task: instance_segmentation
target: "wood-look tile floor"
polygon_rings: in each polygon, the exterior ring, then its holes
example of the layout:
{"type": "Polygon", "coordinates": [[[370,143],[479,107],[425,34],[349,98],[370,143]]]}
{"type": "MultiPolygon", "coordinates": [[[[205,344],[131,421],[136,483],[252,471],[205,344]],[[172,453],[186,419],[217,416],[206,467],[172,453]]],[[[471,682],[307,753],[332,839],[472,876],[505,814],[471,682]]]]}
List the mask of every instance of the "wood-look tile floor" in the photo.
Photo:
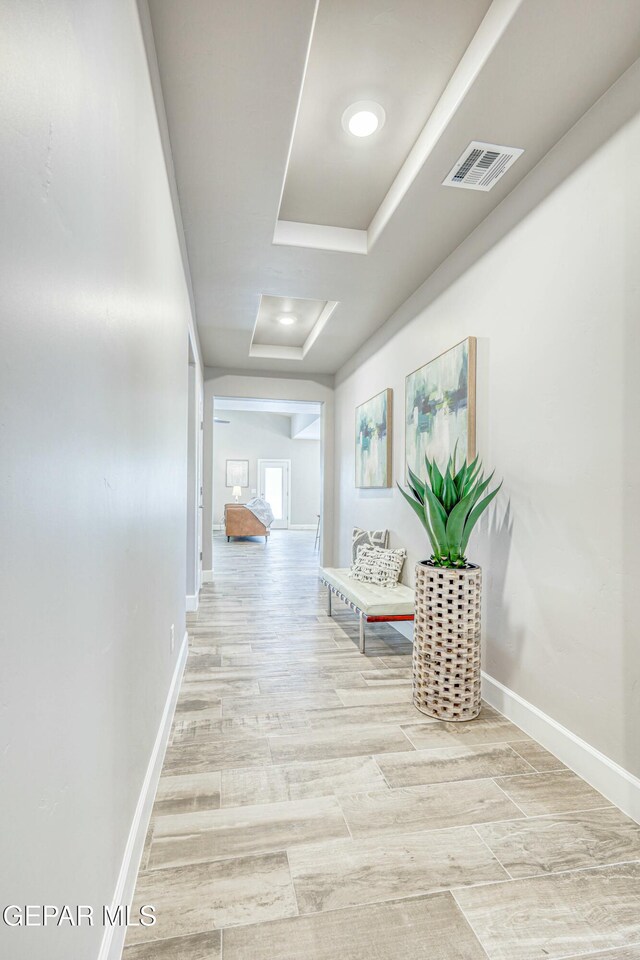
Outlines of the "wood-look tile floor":
{"type": "Polygon", "coordinates": [[[189,617],[190,651],[137,884],[134,910],[142,903],[156,906],[157,925],[129,929],[124,960],[569,960],[640,960],[640,827],[502,716],[486,706],[478,720],[463,724],[440,723],[423,716],[411,705],[410,644],[386,624],[370,629],[366,657],[358,653],[356,618],[334,603],[335,619],[327,618],[312,533],[275,530],[267,547],[262,541],[214,539],[215,582],[203,588],[198,614],[189,617]]]}

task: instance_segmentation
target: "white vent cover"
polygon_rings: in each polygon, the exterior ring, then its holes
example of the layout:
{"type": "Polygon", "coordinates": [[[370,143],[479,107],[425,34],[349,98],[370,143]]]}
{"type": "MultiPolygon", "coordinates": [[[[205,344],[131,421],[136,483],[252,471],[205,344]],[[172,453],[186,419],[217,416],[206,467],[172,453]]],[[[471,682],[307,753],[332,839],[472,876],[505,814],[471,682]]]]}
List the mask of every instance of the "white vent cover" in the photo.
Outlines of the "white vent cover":
{"type": "Polygon", "coordinates": [[[523,149],[501,146],[478,141],[472,141],[463,153],[443,182],[443,185],[483,191],[490,191],[509,168],[523,154],[523,149]]]}

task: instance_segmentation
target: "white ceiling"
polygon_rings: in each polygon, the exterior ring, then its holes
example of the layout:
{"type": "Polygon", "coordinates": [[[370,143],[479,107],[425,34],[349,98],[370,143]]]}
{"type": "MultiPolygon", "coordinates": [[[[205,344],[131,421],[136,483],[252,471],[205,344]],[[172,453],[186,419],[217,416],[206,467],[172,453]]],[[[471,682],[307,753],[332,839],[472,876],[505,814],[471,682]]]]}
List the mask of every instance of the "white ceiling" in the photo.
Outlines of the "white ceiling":
{"type": "MultiPolygon", "coordinates": [[[[375,231],[352,230],[344,245],[361,253],[316,248],[324,242],[316,227],[315,248],[273,242],[314,17],[315,0],[188,0],[149,0],[192,278],[201,345],[207,365],[257,371],[334,373],[492,210],[640,54],[640,2],[636,0],[495,0],[444,94],[431,115],[415,149],[403,166],[403,187],[384,200],[385,217],[376,216],[375,231]],[[289,358],[250,355],[252,336],[261,295],[297,297],[340,302],[309,349],[289,358]],[[442,181],[469,142],[474,139],[524,148],[524,154],[489,194],[443,188],[442,181]]],[[[382,87],[387,59],[396,63],[398,43],[411,44],[411,31],[395,21],[411,3],[388,3],[374,33],[382,87]]],[[[323,24],[323,5],[330,4],[338,31],[340,14],[353,4],[320,0],[319,24],[323,24]]],[[[447,18],[448,5],[436,0],[421,0],[425,11],[447,18]]],[[[363,211],[373,194],[363,181],[363,211]]],[[[308,203],[317,187],[309,183],[308,203]]],[[[326,92],[335,89],[327,75],[326,92]]],[[[337,201],[327,195],[327,210],[337,201]]],[[[352,0],[359,9],[365,0],[352,0]]],[[[298,201],[306,199],[297,187],[298,201]]]]}
{"type": "Polygon", "coordinates": [[[392,5],[386,0],[321,0],[317,14],[284,189],[279,219],[366,229],[470,42],[490,4],[490,0],[397,0],[392,5]],[[356,101],[377,101],[387,113],[384,126],[371,137],[358,139],[343,130],[340,120],[345,109],[356,101]]]}

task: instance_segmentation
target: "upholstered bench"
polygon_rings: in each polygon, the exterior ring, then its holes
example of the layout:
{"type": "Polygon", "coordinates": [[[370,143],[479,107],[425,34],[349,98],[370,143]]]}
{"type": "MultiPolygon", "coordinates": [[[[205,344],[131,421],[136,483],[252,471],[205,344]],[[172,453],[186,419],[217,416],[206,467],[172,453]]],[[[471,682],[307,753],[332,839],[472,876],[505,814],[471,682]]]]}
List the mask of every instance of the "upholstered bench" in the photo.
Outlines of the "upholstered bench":
{"type": "Polygon", "coordinates": [[[361,654],[365,652],[365,624],[373,622],[414,621],[414,590],[401,584],[390,587],[383,587],[373,584],[361,582],[350,577],[350,569],[320,568],[320,580],[328,589],[328,615],[332,616],[332,595],[338,597],[359,615],[360,630],[359,637],[359,646],[361,654]]]}

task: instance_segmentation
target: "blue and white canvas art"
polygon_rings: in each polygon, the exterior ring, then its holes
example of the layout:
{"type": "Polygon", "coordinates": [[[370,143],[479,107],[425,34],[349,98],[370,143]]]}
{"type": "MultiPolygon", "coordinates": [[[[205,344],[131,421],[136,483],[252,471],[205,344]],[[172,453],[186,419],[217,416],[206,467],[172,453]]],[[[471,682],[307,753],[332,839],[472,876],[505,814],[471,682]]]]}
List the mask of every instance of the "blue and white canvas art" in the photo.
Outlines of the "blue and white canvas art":
{"type": "Polygon", "coordinates": [[[445,352],[406,377],[405,392],[405,461],[418,476],[423,477],[425,473],[425,455],[435,460],[442,470],[456,448],[458,464],[466,457],[470,462],[475,455],[475,389],[476,339],[470,337],[445,352]]]}
{"type": "Polygon", "coordinates": [[[360,488],[381,488],[391,486],[392,479],[391,460],[391,415],[392,393],[391,389],[387,389],[356,408],[355,485],[360,488]]]}

